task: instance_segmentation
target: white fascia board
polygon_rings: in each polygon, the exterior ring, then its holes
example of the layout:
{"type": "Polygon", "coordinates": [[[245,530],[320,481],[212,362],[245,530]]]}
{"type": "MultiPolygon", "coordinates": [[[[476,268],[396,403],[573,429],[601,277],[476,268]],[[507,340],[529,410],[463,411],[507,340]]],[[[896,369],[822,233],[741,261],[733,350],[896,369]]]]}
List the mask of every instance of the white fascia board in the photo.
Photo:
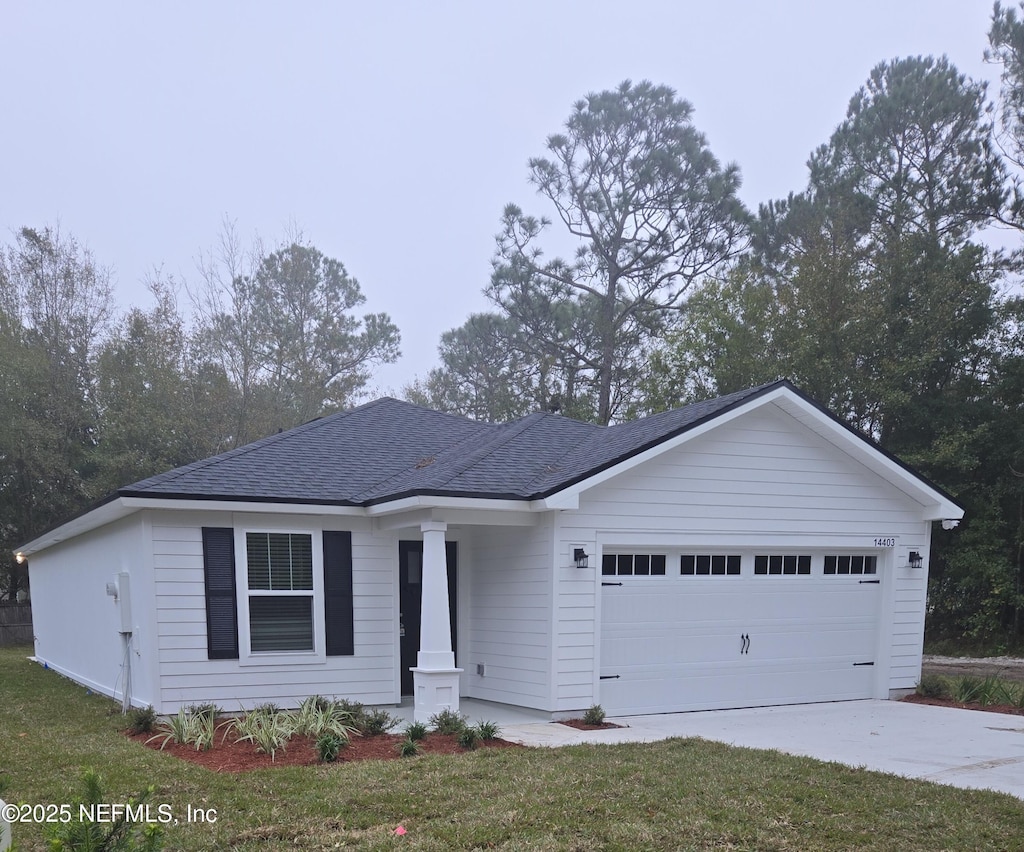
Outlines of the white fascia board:
{"type": "Polygon", "coordinates": [[[17,553],[27,557],[82,534],[113,522],[133,513],[136,509],[124,506],[119,498],[103,504],[45,533],[20,547],[17,553]]]}
{"type": "Polygon", "coordinates": [[[380,517],[405,512],[427,509],[452,510],[469,510],[489,512],[511,512],[516,513],[546,511],[547,507],[543,505],[543,501],[528,501],[524,500],[418,495],[371,505],[364,510],[367,516],[380,517]]]}
{"type": "Polygon", "coordinates": [[[365,509],[359,507],[242,501],[128,497],[118,497],[82,515],[71,520],[25,544],[18,551],[25,557],[144,509],[166,509],[182,511],[221,511],[237,513],[247,512],[269,514],[302,514],[365,517],[365,509]]]}
{"type": "Polygon", "coordinates": [[[704,422],[550,496],[542,502],[550,509],[578,509],[580,494],[627,471],[701,436],[708,432],[766,405],[774,404],[855,460],[881,476],[922,506],[922,520],[960,519],[964,513],[961,508],[916,476],[785,386],[781,386],[704,422]]]}
{"type": "Polygon", "coordinates": [[[278,502],[157,498],[134,497],[119,498],[128,506],[138,509],[166,509],[186,511],[199,511],[270,514],[292,514],[365,517],[366,511],[364,507],[278,502]]]}

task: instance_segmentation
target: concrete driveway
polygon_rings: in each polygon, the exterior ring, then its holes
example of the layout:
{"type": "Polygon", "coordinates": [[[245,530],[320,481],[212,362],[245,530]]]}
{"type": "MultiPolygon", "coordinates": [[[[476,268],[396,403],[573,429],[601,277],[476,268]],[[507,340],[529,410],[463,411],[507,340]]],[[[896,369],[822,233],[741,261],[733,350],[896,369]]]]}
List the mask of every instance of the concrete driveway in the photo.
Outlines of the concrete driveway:
{"type": "Polygon", "coordinates": [[[699,737],[733,745],[780,751],[965,788],[993,789],[1024,799],[1024,717],[889,701],[872,700],[764,708],[668,714],[610,719],[624,728],[585,732],[555,723],[535,722],[502,726],[502,737],[531,746],[558,746],[579,743],[649,742],[674,737],[699,737]]]}

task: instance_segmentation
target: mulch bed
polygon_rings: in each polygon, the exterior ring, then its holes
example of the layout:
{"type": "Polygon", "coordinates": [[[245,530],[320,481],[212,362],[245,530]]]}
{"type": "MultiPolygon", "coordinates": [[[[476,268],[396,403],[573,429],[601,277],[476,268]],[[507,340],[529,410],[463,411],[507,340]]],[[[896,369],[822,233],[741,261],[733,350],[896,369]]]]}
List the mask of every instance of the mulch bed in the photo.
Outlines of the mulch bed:
{"type": "MultiPolygon", "coordinates": [[[[312,738],[294,736],[289,740],[286,749],[278,751],[272,761],[271,756],[258,751],[250,742],[231,742],[230,736],[223,744],[219,734],[209,751],[197,751],[193,746],[168,742],[163,751],[176,757],[217,772],[240,773],[262,768],[286,766],[305,766],[319,763],[315,742],[312,738]]],[[[376,736],[353,736],[349,745],[340,751],[337,762],[342,763],[364,760],[384,760],[399,759],[398,744],[405,741],[406,736],[398,734],[383,734],[376,736]]],[[[467,751],[458,744],[456,735],[444,735],[433,732],[420,741],[421,754],[461,754],[467,751]]],[[[154,750],[160,750],[163,737],[150,741],[154,734],[135,735],[125,732],[126,736],[154,750]]],[[[480,741],[479,748],[523,748],[519,744],[500,739],[480,741]]]]}
{"type": "Polygon", "coordinates": [[[949,707],[1013,715],[1024,715],[1024,710],[1013,705],[1000,704],[996,705],[983,705],[975,703],[966,704],[947,699],[937,698],[913,694],[903,697],[903,701],[910,703],[949,707]]]}
{"type": "Polygon", "coordinates": [[[589,724],[580,719],[569,719],[555,722],[555,724],[560,724],[580,730],[588,731],[621,728],[623,726],[610,722],[604,722],[598,725],[589,724]]]}

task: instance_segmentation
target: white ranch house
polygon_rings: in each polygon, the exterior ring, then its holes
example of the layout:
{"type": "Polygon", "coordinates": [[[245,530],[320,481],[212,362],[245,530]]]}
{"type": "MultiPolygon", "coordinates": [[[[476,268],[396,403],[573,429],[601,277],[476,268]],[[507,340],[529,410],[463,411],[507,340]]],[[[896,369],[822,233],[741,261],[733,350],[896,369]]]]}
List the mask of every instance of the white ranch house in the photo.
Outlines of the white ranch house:
{"type": "Polygon", "coordinates": [[[913,689],[920,675],[930,534],[934,520],[953,525],[964,513],[953,499],[783,381],[629,423],[604,428],[541,412],[509,424],[483,424],[385,398],[123,488],[101,504],[21,547],[30,564],[37,660],[93,689],[169,715],[183,705],[212,702],[230,711],[269,701],[291,708],[313,693],[390,706],[413,694],[417,720],[468,697],[526,707],[563,718],[599,702],[611,716],[892,696],[913,689]]]}

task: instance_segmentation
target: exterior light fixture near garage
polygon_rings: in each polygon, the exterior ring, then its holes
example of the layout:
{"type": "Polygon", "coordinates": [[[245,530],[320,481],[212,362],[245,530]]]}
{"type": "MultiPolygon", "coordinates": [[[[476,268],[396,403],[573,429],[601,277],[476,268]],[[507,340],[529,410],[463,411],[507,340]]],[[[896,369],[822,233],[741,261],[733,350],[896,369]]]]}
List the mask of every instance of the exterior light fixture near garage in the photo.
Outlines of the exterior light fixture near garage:
{"type": "Polygon", "coordinates": [[[911,551],[909,554],[909,567],[915,569],[919,569],[923,567],[923,557],[918,551],[911,551]]]}
{"type": "Polygon", "coordinates": [[[576,568],[587,568],[589,564],[589,556],[581,546],[573,549],[573,557],[576,568]]]}

